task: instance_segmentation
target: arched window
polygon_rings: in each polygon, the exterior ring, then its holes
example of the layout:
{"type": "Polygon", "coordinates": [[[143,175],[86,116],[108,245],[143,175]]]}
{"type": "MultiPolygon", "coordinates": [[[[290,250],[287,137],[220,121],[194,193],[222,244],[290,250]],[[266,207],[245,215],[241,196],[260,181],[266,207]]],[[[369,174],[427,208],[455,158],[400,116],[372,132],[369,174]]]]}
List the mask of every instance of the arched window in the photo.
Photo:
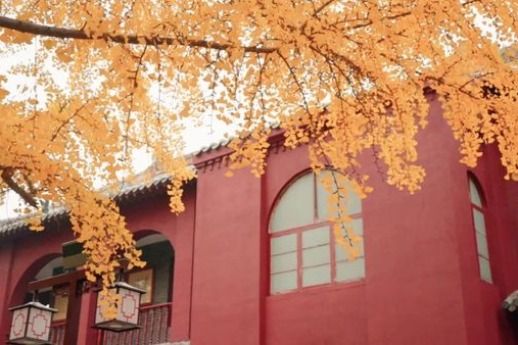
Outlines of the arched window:
{"type": "MultiPolygon", "coordinates": [[[[295,180],[282,194],[271,215],[269,231],[270,235],[270,290],[272,294],[296,290],[313,286],[358,280],[365,276],[365,265],[363,249],[363,243],[360,243],[361,249],[360,256],[351,262],[342,248],[336,244],[331,224],[328,220],[328,200],[329,193],[322,183],[323,179],[331,175],[331,171],[325,170],[318,176],[312,173],[308,173],[295,180]]],[[[348,214],[353,220],[350,225],[357,236],[363,237],[363,224],[361,214],[361,198],[347,186],[343,186],[348,191],[345,206],[348,214]]]]}
{"type": "Polygon", "coordinates": [[[473,225],[476,238],[477,250],[480,275],[481,279],[487,282],[492,282],[487,236],[486,230],[485,213],[485,209],[483,195],[478,183],[473,176],[469,175],[469,186],[471,206],[473,221],[473,225]]]}

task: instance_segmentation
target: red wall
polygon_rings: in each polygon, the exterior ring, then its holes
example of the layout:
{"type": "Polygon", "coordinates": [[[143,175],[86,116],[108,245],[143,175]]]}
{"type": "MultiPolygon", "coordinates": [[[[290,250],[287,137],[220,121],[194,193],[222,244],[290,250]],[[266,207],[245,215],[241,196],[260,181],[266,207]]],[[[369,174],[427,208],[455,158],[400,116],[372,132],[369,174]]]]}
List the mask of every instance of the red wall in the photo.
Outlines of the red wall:
{"type": "MultiPolygon", "coordinates": [[[[385,184],[366,155],[364,162],[375,190],[363,203],[366,261],[366,279],[355,283],[314,288],[301,292],[268,296],[268,243],[267,228],[269,212],[282,189],[292,178],[309,167],[305,148],[293,150],[273,149],[268,159],[267,173],[260,179],[255,179],[246,171],[230,179],[223,176],[226,167],[220,163],[205,169],[198,178],[198,188],[193,300],[193,344],[263,344],[274,345],[297,344],[457,344],[514,344],[509,322],[500,304],[507,294],[517,288],[518,244],[512,203],[506,195],[518,195],[517,184],[505,183],[493,146],[488,148],[477,169],[473,171],[488,194],[488,224],[490,251],[494,284],[484,283],[479,277],[477,256],[468,189],[467,168],[459,163],[458,144],[453,140],[450,129],[442,118],[440,106],[432,94],[430,123],[419,139],[420,162],[426,169],[427,175],[421,191],[412,196],[385,184]]],[[[205,154],[206,159],[217,157],[223,152],[205,154]]]]}
{"type": "MultiPolygon", "coordinates": [[[[518,345],[512,327],[518,328],[518,320],[511,320],[501,308],[503,297],[518,288],[518,217],[515,204],[518,200],[517,183],[505,182],[495,147],[487,147],[478,167],[472,171],[484,189],[486,198],[488,239],[494,284],[489,284],[480,280],[468,187],[467,168],[459,163],[458,144],[454,141],[436,100],[431,96],[430,124],[419,136],[419,158],[428,173],[421,191],[412,196],[385,184],[367,154],[362,160],[375,190],[363,203],[364,239],[366,258],[366,278],[358,282],[316,287],[299,292],[269,296],[269,256],[268,219],[275,201],[285,186],[296,176],[309,168],[305,147],[294,150],[274,148],[269,155],[266,175],[256,179],[247,171],[238,171],[232,179],[225,177],[226,166],[221,157],[227,152],[225,148],[205,153],[195,159],[200,172],[196,184],[188,188],[186,199],[187,211],[179,216],[170,214],[165,198],[149,200],[125,210],[129,226],[139,237],[151,230],[163,233],[175,248],[175,267],[172,327],[174,341],[191,340],[192,345],[318,345],[322,344],[395,345],[415,344],[434,345],[518,345]]],[[[48,236],[43,233],[24,240],[0,244],[0,277],[0,286],[1,334],[5,334],[10,319],[5,309],[18,301],[13,289],[20,283],[20,292],[27,279],[43,265],[47,254],[60,252],[60,244],[72,237],[67,233],[48,236]]]]}
{"type": "Polygon", "coordinates": [[[146,201],[124,210],[128,227],[138,239],[152,232],[157,232],[165,236],[170,242],[175,252],[174,275],[173,286],[171,327],[173,331],[173,341],[189,340],[190,334],[191,320],[190,316],[191,306],[192,272],[194,229],[196,194],[194,186],[188,186],[185,191],[184,203],[187,210],[176,217],[170,212],[168,199],[164,197],[146,201]]]}
{"type": "Polygon", "coordinates": [[[224,344],[229,345],[260,344],[260,288],[261,208],[261,179],[256,178],[246,171],[238,172],[232,180],[224,176],[225,169],[207,168],[200,171],[197,184],[197,192],[195,236],[192,319],[191,339],[193,344],[224,344]]]}

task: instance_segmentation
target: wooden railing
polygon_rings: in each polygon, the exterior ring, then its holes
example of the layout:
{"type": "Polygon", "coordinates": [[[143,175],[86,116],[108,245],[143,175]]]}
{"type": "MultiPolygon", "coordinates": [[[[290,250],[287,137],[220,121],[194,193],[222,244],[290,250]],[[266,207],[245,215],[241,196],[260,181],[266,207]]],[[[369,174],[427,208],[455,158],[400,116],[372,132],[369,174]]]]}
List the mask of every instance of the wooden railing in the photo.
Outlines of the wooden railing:
{"type": "Polygon", "coordinates": [[[158,344],[170,341],[171,333],[170,327],[171,323],[171,303],[164,303],[141,307],[139,319],[139,324],[140,328],[135,330],[117,333],[108,331],[103,331],[101,337],[100,345],[147,345],[158,344]]]}
{"type": "Polygon", "coordinates": [[[51,325],[50,334],[50,340],[51,344],[56,345],[64,345],[64,339],[65,333],[66,323],[67,322],[63,321],[62,322],[58,322],[54,323],[51,325]]]}
{"type": "MultiPolygon", "coordinates": [[[[141,307],[139,321],[140,328],[135,330],[117,333],[106,331],[100,332],[100,338],[98,342],[99,345],[147,345],[158,344],[170,341],[171,309],[171,303],[165,303],[141,307]]],[[[64,341],[66,322],[63,321],[52,324],[50,332],[50,342],[54,345],[64,345],[64,341]]]]}

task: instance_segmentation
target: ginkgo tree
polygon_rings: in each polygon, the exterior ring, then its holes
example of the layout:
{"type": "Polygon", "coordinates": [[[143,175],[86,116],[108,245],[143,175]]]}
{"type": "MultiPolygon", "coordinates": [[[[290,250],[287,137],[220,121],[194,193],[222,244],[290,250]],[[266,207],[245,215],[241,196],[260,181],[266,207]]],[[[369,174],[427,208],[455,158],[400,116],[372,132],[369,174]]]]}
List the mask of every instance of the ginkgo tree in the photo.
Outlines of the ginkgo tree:
{"type": "Polygon", "coordinates": [[[497,143],[508,178],[518,178],[518,82],[512,61],[513,49],[501,49],[515,43],[518,26],[518,2],[511,0],[172,0],[93,1],[7,0],[0,1],[0,37],[2,64],[9,63],[0,76],[0,189],[15,191],[35,216],[30,226],[38,231],[38,200],[52,200],[66,206],[73,229],[88,256],[87,275],[91,281],[101,276],[105,288],[114,282],[118,256],[126,257],[131,265],[142,266],[138,252],[116,204],[98,185],[115,186],[120,177],[132,175],[131,154],[139,149],[149,150],[164,171],[171,175],[169,192],[172,212],[182,212],[182,185],[195,176],[183,154],[183,126],[203,126],[203,120],[208,113],[232,136],[231,170],[247,166],[257,175],[263,174],[271,127],[282,127],[287,147],[306,145],[313,169],[317,172],[329,165],[363,191],[367,191],[366,176],[359,174],[358,155],[368,149],[386,168],[386,181],[397,188],[417,192],[426,173],[417,163],[416,134],[427,125],[428,103],[422,89],[434,89],[442,104],[444,116],[460,146],[464,164],[475,166],[482,144],[497,143]],[[16,85],[15,78],[29,78],[30,84],[16,85]]]}

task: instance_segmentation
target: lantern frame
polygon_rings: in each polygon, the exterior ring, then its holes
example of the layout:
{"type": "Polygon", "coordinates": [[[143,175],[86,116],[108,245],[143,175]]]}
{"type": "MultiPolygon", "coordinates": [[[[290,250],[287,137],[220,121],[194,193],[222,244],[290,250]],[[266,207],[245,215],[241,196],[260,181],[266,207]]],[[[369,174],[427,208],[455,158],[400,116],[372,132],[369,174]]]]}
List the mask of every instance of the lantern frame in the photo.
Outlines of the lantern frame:
{"type": "Polygon", "coordinates": [[[22,305],[13,307],[8,309],[13,313],[9,335],[9,338],[7,344],[26,345],[34,345],[53,344],[49,341],[50,337],[50,330],[53,316],[57,311],[56,309],[46,306],[35,300],[22,305]],[[35,320],[40,317],[46,319],[41,330],[41,325],[35,326],[35,320]]]}
{"type": "Polygon", "coordinates": [[[147,291],[133,286],[125,282],[120,281],[115,283],[113,287],[109,290],[115,290],[116,295],[121,296],[119,304],[117,308],[117,314],[114,318],[108,319],[104,318],[101,312],[99,303],[101,295],[98,291],[96,303],[96,312],[94,328],[116,332],[122,332],[140,328],[139,324],[140,312],[140,306],[142,294],[146,293],[147,291]]]}

